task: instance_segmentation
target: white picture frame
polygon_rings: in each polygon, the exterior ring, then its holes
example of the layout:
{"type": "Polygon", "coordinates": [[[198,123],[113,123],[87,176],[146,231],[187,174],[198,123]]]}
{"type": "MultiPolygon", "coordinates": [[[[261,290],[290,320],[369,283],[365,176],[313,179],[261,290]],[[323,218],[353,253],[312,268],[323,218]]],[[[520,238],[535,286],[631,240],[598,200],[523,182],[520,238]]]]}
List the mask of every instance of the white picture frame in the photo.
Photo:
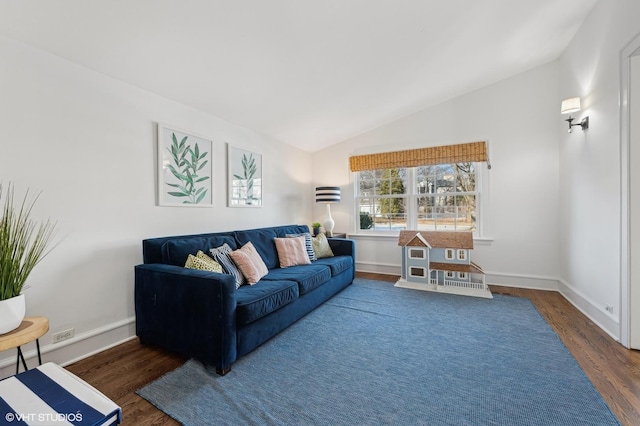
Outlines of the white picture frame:
{"type": "Polygon", "coordinates": [[[228,197],[228,207],[262,207],[263,201],[262,154],[240,148],[227,143],[228,197]]]}
{"type": "Polygon", "coordinates": [[[158,164],[157,181],[157,201],[159,206],[200,207],[213,207],[213,192],[212,157],[213,143],[211,139],[164,124],[158,122],[157,149],[158,164]]]}

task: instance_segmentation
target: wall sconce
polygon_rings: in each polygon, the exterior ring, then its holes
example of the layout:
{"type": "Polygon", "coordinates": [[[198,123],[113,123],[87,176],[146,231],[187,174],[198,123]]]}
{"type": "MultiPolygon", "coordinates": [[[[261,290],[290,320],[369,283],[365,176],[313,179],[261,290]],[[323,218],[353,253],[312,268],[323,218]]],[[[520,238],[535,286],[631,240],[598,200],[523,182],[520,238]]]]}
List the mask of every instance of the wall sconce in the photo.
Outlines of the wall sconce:
{"type": "Polygon", "coordinates": [[[586,130],[589,128],[589,118],[588,116],[582,119],[579,123],[573,124],[574,118],[571,117],[571,113],[579,111],[581,108],[580,101],[580,97],[576,97],[563,100],[561,104],[561,114],[569,114],[569,118],[565,120],[569,123],[569,127],[568,132],[571,133],[574,126],[580,126],[584,132],[586,130]]]}

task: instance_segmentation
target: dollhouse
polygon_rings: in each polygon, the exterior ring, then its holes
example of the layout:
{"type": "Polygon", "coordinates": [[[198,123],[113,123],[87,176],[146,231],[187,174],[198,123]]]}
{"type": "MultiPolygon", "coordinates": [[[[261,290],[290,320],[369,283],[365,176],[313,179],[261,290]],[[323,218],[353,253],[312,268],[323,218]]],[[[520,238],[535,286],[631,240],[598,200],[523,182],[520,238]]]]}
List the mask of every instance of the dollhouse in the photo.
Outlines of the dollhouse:
{"type": "Polygon", "coordinates": [[[402,258],[401,277],[394,286],[399,287],[446,293],[488,298],[494,298],[485,282],[485,276],[483,271],[478,265],[471,261],[471,252],[473,248],[473,236],[471,232],[437,231],[415,231],[405,230],[400,232],[398,243],[402,250],[402,258]]]}

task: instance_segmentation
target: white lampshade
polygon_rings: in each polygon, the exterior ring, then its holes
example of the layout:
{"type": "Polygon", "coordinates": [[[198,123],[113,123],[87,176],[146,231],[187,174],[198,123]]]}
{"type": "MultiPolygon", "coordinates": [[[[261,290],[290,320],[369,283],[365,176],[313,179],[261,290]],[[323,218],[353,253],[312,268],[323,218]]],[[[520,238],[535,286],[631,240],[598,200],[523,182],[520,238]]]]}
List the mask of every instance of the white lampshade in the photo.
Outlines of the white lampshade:
{"type": "Polygon", "coordinates": [[[570,114],[574,112],[581,110],[580,99],[579,97],[575,97],[573,98],[569,98],[562,101],[561,106],[561,113],[564,114],[570,114]]]}

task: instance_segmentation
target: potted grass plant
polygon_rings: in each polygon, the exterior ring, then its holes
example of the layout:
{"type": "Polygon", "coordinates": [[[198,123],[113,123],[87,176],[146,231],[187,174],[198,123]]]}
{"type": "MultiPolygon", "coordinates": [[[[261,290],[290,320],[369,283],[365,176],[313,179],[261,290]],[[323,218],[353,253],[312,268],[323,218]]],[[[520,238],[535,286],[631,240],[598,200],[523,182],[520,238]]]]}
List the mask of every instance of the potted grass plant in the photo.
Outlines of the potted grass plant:
{"type": "Polygon", "coordinates": [[[0,182],[0,201],[4,198],[4,204],[0,218],[0,335],[18,328],[25,316],[25,299],[22,293],[26,280],[33,269],[50,251],[50,244],[52,240],[55,224],[49,220],[43,221],[36,221],[31,218],[31,213],[39,194],[30,200],[28,190],[21,202],[14,203],[14,187],[10,183],[5,192],[0,182]]]}

